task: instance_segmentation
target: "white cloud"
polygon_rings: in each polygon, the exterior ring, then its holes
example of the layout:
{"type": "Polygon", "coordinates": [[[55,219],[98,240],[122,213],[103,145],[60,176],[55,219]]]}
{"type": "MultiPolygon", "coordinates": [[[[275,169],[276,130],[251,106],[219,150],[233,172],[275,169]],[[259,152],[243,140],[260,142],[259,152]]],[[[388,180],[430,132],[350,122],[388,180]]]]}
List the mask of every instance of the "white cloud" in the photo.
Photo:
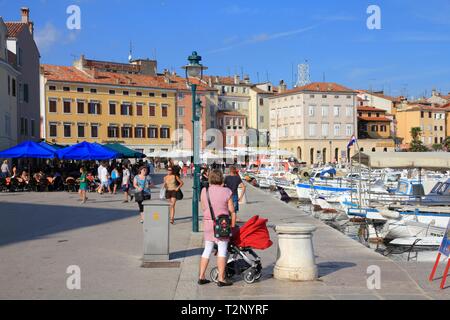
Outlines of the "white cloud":
{"type": "Polygon", "coordinates": [[[320,25],[318,24],[299,29],[271,34],[263,33],[255,35],[246,40],[224,47],[206,52],[209,54],[221,52],[233,49],[240,46],[264,42],[276,39],[295,35],[303,33],[316,28],[320,25]]]}
{"type": "Polygon", "coordinates": [[[40,51],[47,51],[57,42],[60,37],[60,33],[57,29],[51,22],[47,22],[43,29],[40,29],[36,28],[35,36],[35,40],[40,51]]]}

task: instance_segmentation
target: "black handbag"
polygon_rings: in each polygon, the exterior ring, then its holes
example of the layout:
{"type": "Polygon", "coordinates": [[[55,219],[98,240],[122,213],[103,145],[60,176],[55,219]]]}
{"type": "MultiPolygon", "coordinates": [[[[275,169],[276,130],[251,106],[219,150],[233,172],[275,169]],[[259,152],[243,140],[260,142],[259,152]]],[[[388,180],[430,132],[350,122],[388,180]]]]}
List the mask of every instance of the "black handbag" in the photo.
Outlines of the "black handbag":
{"type": "Polygon", "coordinates": [[[179,200],[183,200],[184,196],[183,191],[182,193],[181,189],[177,191],[176,192],[176,199],[179,200]]]}
{"type": "Polygon", "coordinates": [[[215,238],[219,239],[224,238],[231,238],[232,234],[231,221],[230,215],[221,215],[217,217],[215,217],[214,211],[210,200],[209,189],[209,187],[206,191],[209,206],[212,220],[213,220],[214,224],[214,234],[215,238]]]}
{"type": "Polygon", "coordinates": [[[142,191],[138,192],[136,192],[135,195],[135,202],[143,202],[144,200],[144,192],[142,191]]]}

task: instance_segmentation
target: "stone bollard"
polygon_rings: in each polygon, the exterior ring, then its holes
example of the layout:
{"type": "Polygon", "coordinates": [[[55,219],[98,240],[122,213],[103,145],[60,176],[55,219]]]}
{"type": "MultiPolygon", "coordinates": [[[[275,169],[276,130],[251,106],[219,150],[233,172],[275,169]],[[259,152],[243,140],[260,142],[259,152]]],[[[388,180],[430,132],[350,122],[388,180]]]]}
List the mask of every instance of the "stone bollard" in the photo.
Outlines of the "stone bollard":
{"type": "Polygon", "coordinates": [[[288,224],[284,225],[276,226],[275,230],[278,235],[278,256],[274,271],[274,277],[279,280],[302,281],[315,281],[318,277],[318,269],[316,264],[312,240],[312,235],[317,229],[315,226],[307,224],[288,224]]]}

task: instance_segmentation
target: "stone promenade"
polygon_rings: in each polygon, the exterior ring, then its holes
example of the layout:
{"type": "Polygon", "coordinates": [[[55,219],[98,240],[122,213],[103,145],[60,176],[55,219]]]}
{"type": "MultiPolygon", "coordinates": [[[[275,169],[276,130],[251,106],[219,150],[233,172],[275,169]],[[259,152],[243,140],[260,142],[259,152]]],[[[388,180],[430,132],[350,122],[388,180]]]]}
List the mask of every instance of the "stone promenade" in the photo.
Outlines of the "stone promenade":
{"type": "MultiPolygon", "coordinates": [[[[269,219],[270,226],[297,222],[314,224],[319,228],[313,237],[320,277],[319,281],[308,283],[294,283],[275,280],[272,275],[277,253],[277,236],[270,228],[274,247],[260,253],[264,267],[263,278],[257,283],[248,286],[239,278],[235,278],[235,286],[228,288],[219,288],[213,284],[201,287],[196,286],[199,259],[202,251],[201,234],[191,234],[191,181],[187,180],[184,190],[185,199],[178,204],[176,225],[170,228],[170,238],[171,260],[182,262],[179,268],[155,269],[141,268],[143,240],[142,227],[138,222],[137,207],[136,203],[122,204],[122,195],[106,195],[90,194],[88,204],[82,205],[78,200],[78,194],[60,193],[34,193],[0,194],[0,299],[234,299],[387,299],[450,299],[450,288],[443,291],[439,290],[439,280],[431,284],[426,280],[433,264],[412,262],[394,262],[374,252],[310,216],[310,212],[304,212],[282,203],[267,193],[252,187],[247,188],[249,203],[241,207],[241,219],[245,220],[256,214],[269,219]],[[67,268],[73,264],[81,268],[81,290],[68,290],[66,286],[67,268]],[[378,266],[381,270],[381,290],[371,290],[367,288],[368,266],[378,266]]],[[[153,197],[159,197],[159,189],[155,189],[153,197]]],[[[162,177],[155,177],[158,182],[162,177]]]]}

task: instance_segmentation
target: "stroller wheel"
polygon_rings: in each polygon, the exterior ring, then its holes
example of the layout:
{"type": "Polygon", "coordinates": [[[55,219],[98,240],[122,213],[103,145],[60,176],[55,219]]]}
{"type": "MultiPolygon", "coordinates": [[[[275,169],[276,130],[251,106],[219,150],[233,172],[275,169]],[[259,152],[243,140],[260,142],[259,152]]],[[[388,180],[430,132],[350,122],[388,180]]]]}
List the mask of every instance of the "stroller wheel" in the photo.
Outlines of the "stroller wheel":
{"type": "Polygon", "coordinates": [[[218,283],[219,272],[217,267],[215,268],[213,268],[210,273],[210,277],[211,279],[214,283],[218,283]]]}
{"type": "Polygon", "coordinates": [[[262,273],[260,272],[255,275],[255,280],[257,281],[261,279],[262,275],[262,273]]]}
{"type": "Polygon", "coordinates": [[[252,269],[249,270],[243,273],[243,280],[248,284],[252,284],[257,280],[256,277],[255,271],[252,269]]]}

